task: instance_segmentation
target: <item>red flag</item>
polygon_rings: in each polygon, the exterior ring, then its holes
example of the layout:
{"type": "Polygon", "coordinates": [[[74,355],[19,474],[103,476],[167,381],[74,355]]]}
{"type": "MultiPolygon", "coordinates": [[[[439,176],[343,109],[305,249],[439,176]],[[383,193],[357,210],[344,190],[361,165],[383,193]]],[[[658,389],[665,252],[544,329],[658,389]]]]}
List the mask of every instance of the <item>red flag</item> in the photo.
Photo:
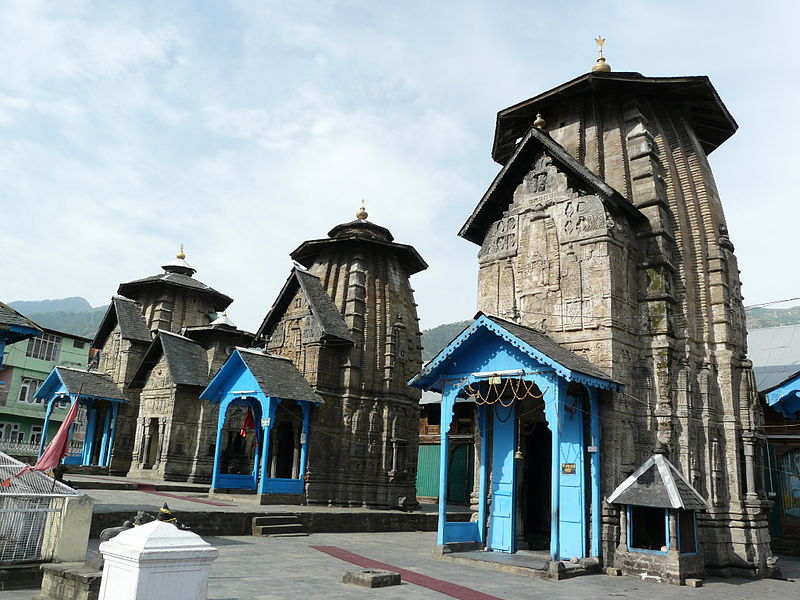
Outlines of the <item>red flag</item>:
{"type": "MultiPolygon", "coordinates": [[[[70,427],[75,419],[78,411],[80,393],[80,389],[78,394],[65,418],[51,442],[50,442],[34,466],[28,465],[13,476],[18,477],[32,470],[41,471],[53,470],[69,452],[69,433],[70,427]]],[[[4,487],[10,486],[12,477],[1,482],[0,485],[4,487]]]]}
{"type": "Polygon", "coordinates": [[[248,429],[255,429],[253,413],[251,408],[248,408],[248,411],[241,428],[240,433],[241,437],[246,438],[248,429]]]}

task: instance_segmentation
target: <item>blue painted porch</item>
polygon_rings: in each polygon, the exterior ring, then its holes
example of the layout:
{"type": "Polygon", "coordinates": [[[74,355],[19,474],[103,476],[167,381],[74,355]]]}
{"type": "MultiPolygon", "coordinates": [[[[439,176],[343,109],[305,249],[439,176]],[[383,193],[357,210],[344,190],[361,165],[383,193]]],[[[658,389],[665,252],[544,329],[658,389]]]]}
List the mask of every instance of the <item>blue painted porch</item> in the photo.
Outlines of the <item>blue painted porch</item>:
{"type": "Polygon", "coordinates": [[[446,459],[440,462],[438,545],[465,544],[508,554],[545,539],[552,559],[565,559],[598,556],[600,544],[600,429],[599,406],[601,390],[619,391],[622,387],[591,364],[537,331],[479,313],[472,325],[460,334],[409,383],[419,388],[441,392],[441,453],[445,458],[456,398],[469,398],[474,400],[479,429],[478,506],[477,520],[468,523],[447,521],[445,513],[448,475],[446,459]],[[533,525],[549,511],[549,526],[542,537],[533,525]],[[542,469],[543,459],[550,463],[542,469]]]}

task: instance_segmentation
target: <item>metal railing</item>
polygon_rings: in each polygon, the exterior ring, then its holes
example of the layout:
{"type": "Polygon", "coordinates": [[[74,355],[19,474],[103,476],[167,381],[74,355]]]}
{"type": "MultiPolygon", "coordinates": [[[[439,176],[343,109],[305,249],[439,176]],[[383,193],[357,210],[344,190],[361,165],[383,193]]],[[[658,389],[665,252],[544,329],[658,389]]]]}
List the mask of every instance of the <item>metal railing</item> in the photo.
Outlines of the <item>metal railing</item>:
{"type": "Polygon", "coordinates": [[[10,478],[9,486],[0,486],[0,564],[10,564],[35,561],[45,561],[51,559],[55,544],[61,534],[62,514],[66,499],[73,496],[80,496],[79,492],[37,471],[31,471],[19,476],[15,475],[26,465],[0,451],[0,482],[10,478]]]}
{"type": "MultiPolygon", "coordinates": [[[[7,440],[0,440],[0,452],[15,456],[30,456],[34,457],[38,456],[39,447],[39,443],[14,442],[7,440]]],[[[69,451],[69,456],[76,456],[82,454],[84,442],[80,440],[70,442],[69,451]]]]}

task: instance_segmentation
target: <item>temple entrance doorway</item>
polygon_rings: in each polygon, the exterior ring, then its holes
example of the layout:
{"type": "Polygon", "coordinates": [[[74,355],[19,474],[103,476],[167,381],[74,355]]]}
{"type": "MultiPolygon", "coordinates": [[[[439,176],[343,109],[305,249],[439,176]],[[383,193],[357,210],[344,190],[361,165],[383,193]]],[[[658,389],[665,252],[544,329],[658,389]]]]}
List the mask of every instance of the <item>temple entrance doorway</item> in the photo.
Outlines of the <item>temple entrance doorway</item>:
{"type": "Polygon", "coordinates": [[[301,431],[303,423],[303,413],[297,402],[285,401],[279,404],[276,411],[276,421],[272,429],[270,444],[270,477],[278,479],[297,479],[301,476],[300,472],[301,431]]]}
{"type": "MultiPolygon", "coordinates": [[[[519,500],[519,507],[517,523],[517,549],[549,550],[551,541],[552,435],[544,419],[538,421],[526,419],[523,411],[519,425],[519,450],[522,454],[518,467],[520,471],[518,496],[519,500]]],[[[539,401],[543,410],[543,403],[539,401]]]]}
{"type": "Polygon", "coordinates": [[[159,422],[159,418],[150,418],[148,425],[149,434],[148,436],[149,442],[146,455],[146,463],[143,468],[149,469],[153,469],[157,463],[158,451],[160,447],[159,422]]]}

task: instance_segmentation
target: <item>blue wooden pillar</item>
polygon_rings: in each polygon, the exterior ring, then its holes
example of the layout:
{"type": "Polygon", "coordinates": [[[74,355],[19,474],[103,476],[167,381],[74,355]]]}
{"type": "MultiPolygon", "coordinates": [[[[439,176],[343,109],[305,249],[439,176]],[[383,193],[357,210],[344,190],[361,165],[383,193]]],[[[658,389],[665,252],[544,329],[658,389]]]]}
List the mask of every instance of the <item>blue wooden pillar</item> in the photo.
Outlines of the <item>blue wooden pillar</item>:
{"type": "Polygon", "coordinates": [[[591,455],[591,492],[592,512],[591,535],[591,556],[600,556],[601,517],[602,513],[601,500],[601,484],[600,425],[599,402],[599,391],[595,388],[589,388],[589,395],[591,419],[591,445],[595,449],[591,455]]]}
{"type": "Polygon", "coordinates": [[[566,385],[562,385],[559,377],[554,374],[554,382],[549,400],[546,404],[547,420],[551,430],[552,446],[551,457],[551,527],[550,554],[552,560],[558,560],[560,548],[560,509],[561,437],[560,432],[563,419],[563,404],[566,400],[566,385]]]}
{"type": "Polygon", "coordinates": [[[250,489],[256,489],[260,465],[260,459],[261,451],[263,447],[258,444],[263,444],[261,424],[261,418],[262,414],[260,401],[252,402],[251,398],[250,406],[250,410],[252,410],[254,423],[254,433],[256,444],[256,450],[254,455],[252,475],[253,479],[253,487],[250,489]]]}
{"type": "Polygon", "coordinates": [[[438,513],[437,544],[441,546],[447,543],[445,538],[449,461],[449,431],[453,416],[454,406],[458,390],[453,383],[445,381],[443,388],[442,397],[440,423],[440,461],[439,484],[438,513]]]}
{"type": "Polygon", "coordinates": [[[81,463],[84,467],[91,465],[96,430],[98,418],[98,411],[92,400],[86,404],[87,408],[87,420],[85,432],[84,443],[82,452],[81,463]]]}
{"type": "Polygon", "coordinates": [[[110,403],[106,408],[103,424],[101,446],[98,461],[98,466],[108,466],[107,461],[108,446],[110,439],[111,432],[110,431],[111,427],[112,409],[110,403]]]}
{"type": "Polygon", "coordinates": [[[120,404],[117,402],[113,402],[111,409],[111,418],[108,431],[108,435],[109,439],[107,444],[102,466],[110,466],[111,460],[113,453],[113,448],[120,404]]]}
{"type": "Polygon", "coordinates": [[[485,545],[487,541],[486,521],[487,505],[488,465],[487,466],[488,454],[488,432],[489,428],[488,415],[488,408],[486,404],[477,405],[478,415],[478,423],[480,439],[480,460],[478,478],[479,476],[479,510],[478,508],[479,538],[481,544],[485,545]]]}
{"type": "Polygon", "coordinates": [[[275,419],[275,415],[280,399],[270,397],[266,397],[266,409],[264,412],[265,416],[262,420],[261,426],[263,429],[263,446],[261,450],[261,474],[258,486],[258,494],[264,494],[268,493],[269,466],[269,456],[270,434],[275,419]]]}
{"type": "Polygon", "coordinates": [[[53,396],[48,403],[43,425],[43,429],[38,451],[37,460],[42,456],[46,443],[50,419],[54,408],[55,402],[60,398],[53,396]]]}
{"type": "Polygon", "coordinates": [[[233,398],[227,398],[220,403],[218,419],[217,431],[215,449],[214,463],[211,487],[213,489],[218,489],[220,462],[222,441],[222,437],[225,421],[226,413],[233,398]]]}
{"type": "Polygon", "coordinates": [[[302,481],[305,477],[307,461],[308,437],[312,404],[308,402],[299,402],[300,405],[303,412],[303,422],[301,436],[301,448],[299,472],[299,477],[302,481]]]}

